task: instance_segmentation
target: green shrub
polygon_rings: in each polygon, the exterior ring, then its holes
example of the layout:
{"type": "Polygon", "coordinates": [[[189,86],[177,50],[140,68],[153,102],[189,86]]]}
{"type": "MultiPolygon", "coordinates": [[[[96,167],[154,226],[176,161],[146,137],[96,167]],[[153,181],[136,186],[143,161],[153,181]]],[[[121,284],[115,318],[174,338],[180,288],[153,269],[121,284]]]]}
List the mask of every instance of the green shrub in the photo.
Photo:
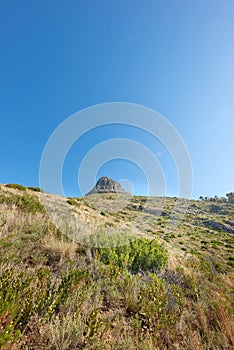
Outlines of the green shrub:
{"type": "Polygon", "coordinates": [[[43,192],[41,193],[45,192],[40,188],[36,187],[30,187],[32,186],[28,187],[28,189],[29,189],[36,192],[43,192]]]}
{"type": "Polygon", "coordinates": [[[233,268],[234,268],[234,262],[232,261],[228,261],[227,264],[229,266],[233,268]]]}
{"type": "Polygon", "coordinates": [[[27,271],[19,270],[14,267],[9,268],[2,268],[0,272],[0,324],[3,319],[5,324],[0,330],[0,348],[10,342],[12,343],[16,341],[21,332],[32,318],[36,315],[43,317],[46,319],[50,319],[53,314],[57,313],[59,306],[63,304],[70,295],[71,290],[71,286],[76,287],[88,274],[83,270],[71,270],[62,276],[60,280],[56,281],[52,278],[50,270],[42,268],[37,270],[34,275],[29,275],[27,271]],[[6,314],[8,318],[4,318],[6,314]]]}
{"type": "Polygon", "coordinates": [[[142,271],[159,270],[163,268],[167,262],[167,253],[164,247],[158,243],[155,239],[153,240],[145,238],[138,238],[130,235],[118,234],[97,234],[93,240],[88,242],[93,246],[92,250],[95,255],[99,256],[101,260],[106,264],[116,265],[120,267],[124,267],[134,272],[142,271]]]}
{"type": "Polygon", "coordinates": [[[26,191],[26,187],[23,186],[19,184],[6,184],[6,187],[15,189],[23,191],[26,191]]]}
{"type": "Polygon", "coordinates": [[[165,249],[159,243],[154,240],[143,238],[138,238],[130,243],[132,255],[134,256],[134,259],[132,265],[133,270],[137,270],[141,269],[145,271],[146,270],[152,270],[150,269],[156,270],[161,269],[166,266],[167,260],[167,254],[165,249]]]}
{"type": "Polygon", "coordinates": [[[67,201],[68,204],[75,206],[80,207],[80,203],[78,203],[76,199],[70,198],[68,198],[67,201]]]}
{"type": "Polygon", "coordinates": [[[146,285],[143,286],[140,291],[137,304],[131,311],[134,316],[133,322],[138,327],[138,331],[145,330],[152,334],[155,334],[164,327],[168,329],[172,327],[179,319],[184,307],[184,301],[181,287],[172,283],[168,288],[165,282],[154,273],[149,273],[149,280],[146,285]]]}
{"type": "Polygon", "coordinates": [[[32,213],[39,212],[44,213],[45,211],[44,207],[37,199],[33,197],[28,195],[29,194],[25,194],[23,195],[19,195],[3,196],[5,195],[0,196],[0,203],[14,204],[15,205],[19,208],[27,212],[34,212],[32,213]]]}

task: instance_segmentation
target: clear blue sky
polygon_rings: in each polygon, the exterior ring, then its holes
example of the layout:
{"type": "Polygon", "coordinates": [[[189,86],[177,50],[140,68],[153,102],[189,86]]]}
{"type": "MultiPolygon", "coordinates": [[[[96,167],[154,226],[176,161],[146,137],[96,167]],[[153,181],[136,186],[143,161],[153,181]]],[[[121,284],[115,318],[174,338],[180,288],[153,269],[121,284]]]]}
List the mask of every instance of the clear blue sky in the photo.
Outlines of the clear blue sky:
{"type": "MultiPolygon", "coordinates": [[[[152,0],[120,0],[116,1],[104,0],[43,0],[0,0],[0,104],[1,126],[0,149],[1,154],[0,173],[0,183],[18,183],[37,186],[41,155],[48,138],[57,126],[70,115],[86,107],[104,102],[119,101],[141,104],[157,111],[168,119],[183,137],[191,157],[194,173],[194,197],[201,195],[224,195],[234,189],[234,0],[200,0],[196,1],[152,0]]],[[[176,173],[161,145],[135,131],[120,129],[114,131],[107,128],[90,134],[71,149],[64,164],[64,187],[67,195],[78,195],[77,182],[77,171],[79,163],[89,148],[115,134],[120,137],[127,133],[138,141],[143,140],[145,145],[155,143],[155,150],[162,153],[160,160],[166,174],[168,187],[167,194],[174,195],[177,191],[176,173]]],[[[145,188],[143,175],[135,166],[120,160],[106,164],[98,175],[108,175],[117,179],[126,178],[135,185],[135,193],[144,194],[145,188]]]]}

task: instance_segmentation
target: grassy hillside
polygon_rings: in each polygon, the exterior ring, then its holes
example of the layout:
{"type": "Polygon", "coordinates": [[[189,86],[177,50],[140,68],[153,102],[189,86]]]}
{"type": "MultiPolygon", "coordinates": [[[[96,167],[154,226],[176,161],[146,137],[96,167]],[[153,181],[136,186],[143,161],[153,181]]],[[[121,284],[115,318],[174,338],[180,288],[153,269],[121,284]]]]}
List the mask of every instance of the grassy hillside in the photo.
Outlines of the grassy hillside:
{"type": "Polygon", "coordinates": [[[112,194],[94,195],[83,198],[64,198],[44,193],[39,189],[0,185],[0,349],[48,349],[52,350],[73,349],[208,349],[234,349],[234,321],[233,316],[234,284],[234,204],[171,198],[133,197],[112,194]],[[76,236],[71,222],[65,223],[65,214],[70,218],[75,217],[80,225],[76,236]],[[54,223],[61,221],[58,229],[54,223]],[[84,239],[78,236],[86,232],[84,239]]]}

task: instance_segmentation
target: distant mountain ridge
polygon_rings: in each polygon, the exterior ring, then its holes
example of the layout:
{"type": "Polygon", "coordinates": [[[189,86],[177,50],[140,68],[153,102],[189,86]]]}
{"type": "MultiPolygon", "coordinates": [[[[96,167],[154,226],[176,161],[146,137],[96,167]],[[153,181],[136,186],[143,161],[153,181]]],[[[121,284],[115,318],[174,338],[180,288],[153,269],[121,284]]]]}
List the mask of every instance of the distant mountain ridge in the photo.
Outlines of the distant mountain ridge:
{"type": "Polygon", "coordinates": [[[99,179],[94,187],[91,191],[86,194],[86,196],[89,195],[96,194],[111,193],[125,194],[129,193],[127,192],[121,187],[120,183],[106,176],[104,176],[99,179]]]}

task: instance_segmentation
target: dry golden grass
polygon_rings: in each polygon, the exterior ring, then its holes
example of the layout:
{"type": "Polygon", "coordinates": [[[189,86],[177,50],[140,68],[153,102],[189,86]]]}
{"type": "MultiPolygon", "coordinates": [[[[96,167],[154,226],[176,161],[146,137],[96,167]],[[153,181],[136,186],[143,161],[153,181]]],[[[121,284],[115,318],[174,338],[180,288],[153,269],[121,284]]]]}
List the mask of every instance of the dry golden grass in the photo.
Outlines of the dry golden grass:
{"type": "Polygon", "coordinates": [[[41,244],[42,244],[44,249],[48,250],[55,253],[55,252],[59,254],[61,259],[69,259],[74,260],[76,255],[77,245],[77,244],[72,242],[65,239],[61,239],[61,240],[57,238],[52,235],[48,235],[41,240],[41,244]]]}

